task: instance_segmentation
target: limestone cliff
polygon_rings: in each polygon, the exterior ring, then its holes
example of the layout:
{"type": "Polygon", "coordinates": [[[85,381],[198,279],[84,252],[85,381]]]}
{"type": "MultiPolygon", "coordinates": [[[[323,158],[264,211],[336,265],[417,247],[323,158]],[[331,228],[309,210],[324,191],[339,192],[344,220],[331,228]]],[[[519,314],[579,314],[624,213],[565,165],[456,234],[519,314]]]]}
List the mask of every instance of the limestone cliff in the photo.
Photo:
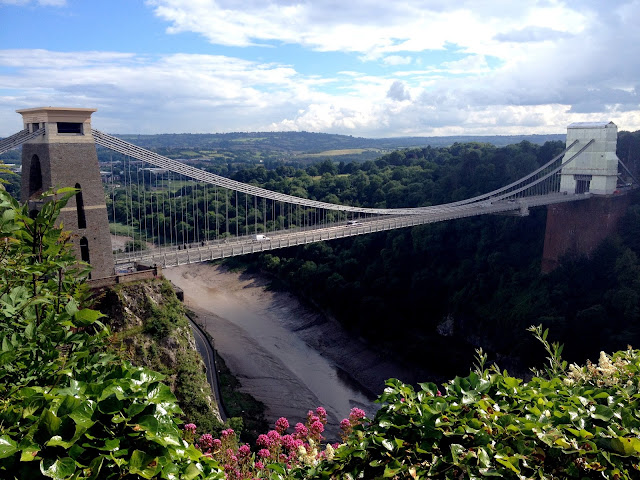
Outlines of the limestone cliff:
{"type": "Polygon", "coordinates": [[[182,304],[178,300],[168,280],[155,279],[146,281],[118,285],[101,290],[97,297],[98,303],[97,308],[108,316],[107,323],[112,330],[111,347],[115,353],[137,365],[142,365],[165,374],[165,381],[175,394],[184,413],[184,420],[199,425],[199,430],[211,432],[218,430],[222,424],[218,410],[206,377],[203,362],[196,350],[194,338],[182,304]]]}

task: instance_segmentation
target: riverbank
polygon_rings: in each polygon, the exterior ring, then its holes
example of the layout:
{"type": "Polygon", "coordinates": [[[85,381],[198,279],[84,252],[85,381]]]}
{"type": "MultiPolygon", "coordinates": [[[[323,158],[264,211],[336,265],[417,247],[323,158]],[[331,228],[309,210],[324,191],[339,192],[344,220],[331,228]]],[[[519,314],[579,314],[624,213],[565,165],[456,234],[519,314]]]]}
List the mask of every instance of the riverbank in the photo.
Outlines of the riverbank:
{"type": "Polygon", "coordinates": [[[328,412],[330,431],[336,434],[340,420],[348,415],[350,409],[356,406],[371,414],[377,409],[372,393],[381,394],[386,378],[396,377],[408,382],[417,382],[416,375],[391,360],[382,358],[364,342],[348,334],[340,325],[307,307],[289,293],[268,291],[268,278],[259,275],[232,271],[218,265],[199,264],[168,269],[163,273],[175,284],[185,291],[185,304],[199,316],[202,323],[215,340],[215,346],[242,384],[242,389],[266,405],[266,417],[270,424],[283,415],[293,423],[305,420],[306,412],[318,406],[324,406],[328,412]]]}

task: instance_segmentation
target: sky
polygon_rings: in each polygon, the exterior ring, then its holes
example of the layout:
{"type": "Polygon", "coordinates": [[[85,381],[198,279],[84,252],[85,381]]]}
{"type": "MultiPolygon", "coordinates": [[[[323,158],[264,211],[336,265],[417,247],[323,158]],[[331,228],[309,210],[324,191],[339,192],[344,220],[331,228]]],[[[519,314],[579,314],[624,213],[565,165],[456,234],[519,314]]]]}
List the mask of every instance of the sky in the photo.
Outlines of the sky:
{"type": "Polygon", "coordinates": [[[273,131],[309,131],[371,137],[469,135],[507,135],[565,133],[568,124],[578,121],[614,121],[620,130],[640,130],[640,0],[385,0],[0,0],[0,137],[12,134],[22,129],[22,118],[14,110],[44,106],[96,108],[91,126],[109,133],[211,133],[273,131]]]}

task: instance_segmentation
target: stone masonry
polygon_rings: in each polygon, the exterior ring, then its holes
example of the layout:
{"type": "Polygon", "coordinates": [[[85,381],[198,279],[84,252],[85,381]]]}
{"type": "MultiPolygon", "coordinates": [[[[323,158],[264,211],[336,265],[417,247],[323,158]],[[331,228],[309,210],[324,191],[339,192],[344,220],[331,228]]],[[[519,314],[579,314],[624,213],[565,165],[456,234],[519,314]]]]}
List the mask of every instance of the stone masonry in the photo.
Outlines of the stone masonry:
{"type": "Polygon", "coordinates": [[[65,230],[72,231],[74,248],[77,257],[87,259],[92,267],[91,279],[97,279],[114,275],[114,267],[104,190],[101,179],[95,144],[91,133],[90,114],[96,110],[50,107],[17,111],[22,114],[25,127],[30,130],[44,128],[45,135],[25,143],[22,148],[22,178],[21,201],[38,205],[34,201],[40,193],[51,188],[73,187],[80,186],[81,193],[71,198],[61,213],[60,222],[65,230]]]}

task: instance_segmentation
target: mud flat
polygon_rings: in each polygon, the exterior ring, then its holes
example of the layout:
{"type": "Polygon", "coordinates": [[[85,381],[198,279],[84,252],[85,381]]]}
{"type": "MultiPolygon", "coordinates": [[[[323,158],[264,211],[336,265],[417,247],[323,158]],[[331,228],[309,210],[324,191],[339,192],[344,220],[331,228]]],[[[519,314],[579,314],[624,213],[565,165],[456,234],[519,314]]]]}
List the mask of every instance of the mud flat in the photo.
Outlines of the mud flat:
{"type": "Polygon", "coordinates": [[[384,359],[365,343],[349,334],[336,322],[303,305],[297,298],[285,292],[267,291],[268,280],[263,276],[232,271],[218,265],[196,264],[167,269],[162,273],[184,291],[186,305],[195,312],[215,340],[215,345],[230,369],[242,384],[242,390],[266,404],[266,419],[272,424],[281,416],[287,417],[291,423],[304,422],[308,410],[322,405],[328,412],[330,432],[337,434],[339,421],[347,415],[352,407],[357,406],[372,415],[378,407],[372,400],[382,391],[386,379],[392,377],[400,378],[407,383],[425,379],[388,359],[384,359]]]}

